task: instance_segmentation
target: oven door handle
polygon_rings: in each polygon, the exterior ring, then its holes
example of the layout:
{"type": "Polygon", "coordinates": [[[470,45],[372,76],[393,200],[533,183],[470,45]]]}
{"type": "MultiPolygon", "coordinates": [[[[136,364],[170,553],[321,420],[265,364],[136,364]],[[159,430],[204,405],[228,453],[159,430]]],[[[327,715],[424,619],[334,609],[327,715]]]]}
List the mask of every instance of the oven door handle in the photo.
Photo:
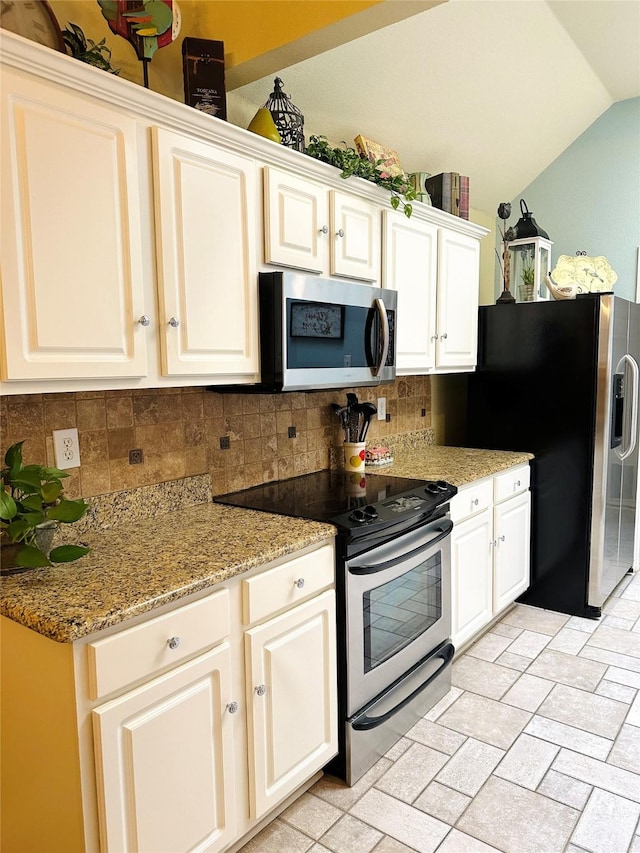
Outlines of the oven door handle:
{"type": "Polygon", "coordinates": [[[449,536],[453,528],[453,524],[450,520],[446,519],[435,529],[439,533],[416,549],[407,552],[403,550],[401,544],[397,550],[397,555],[388,560],[370,565],[359,565],[347,564],[349,573],[355,575],[367,575],[386,570],[415,557],[431,549],[439,542],[449,536]]]}
{"type": "MultiPolygon", "coordinates": [[[[438,658],[443,661],[428,678],[391,708],[385,711],[379,716],[368,716],[366,712],[351,723],[352,728],[357,731],[364,731],[373,729],[383,724],[408,704],[432,682],[441,672],[443,668],[449,664],[453,657],[455,649],[452,643],[447,643],[425,663],[429,663],[438,658]]],[[[415,672],[408,675],[407,680],[411,682],[415,672]]],[[[374,710],[379,701],[374,702],[374,710]]],[[[396,687],[402,687],[401,681],[396,687]]]]}

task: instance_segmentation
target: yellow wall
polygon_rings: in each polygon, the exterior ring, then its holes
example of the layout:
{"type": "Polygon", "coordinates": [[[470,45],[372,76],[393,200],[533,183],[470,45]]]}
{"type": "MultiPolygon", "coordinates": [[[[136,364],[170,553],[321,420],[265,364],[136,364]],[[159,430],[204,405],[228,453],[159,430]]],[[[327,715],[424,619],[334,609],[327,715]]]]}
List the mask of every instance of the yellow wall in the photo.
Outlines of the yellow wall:
{"type": "Polygon", "coordinates": [[[57,643],[6,618],[0,617],[2,709],[1,744],[2,758],[2,825],[1,848],[8,853],[80,853],[84,848],[84,829],[82,813],[76,710],[74,696],[73,645],[57,643]],[[56,826],[55,838],[47,829],[56,826]]]}
{"type": "MultiPolygon", "coordinates": [[[[158,51],[150,64],[149,75],[150,89],[183,102],[183,87],[181,45],[185,36],[222,40],[225,46],[225,65],[230,68],[302,37],[310,33],[379,4],[382,0],[178,0],[182,16],[182,29],[176,42],[158,51]]],[[[62,29],[72,22],[81,27],[86,37],[98,43],[103,37],[112,52],[112,65],[121,69],[121,77],[142,84],[142,69],[129,42],[111,32],[96,0],[50,0],[50,4],[62,29]]]]}

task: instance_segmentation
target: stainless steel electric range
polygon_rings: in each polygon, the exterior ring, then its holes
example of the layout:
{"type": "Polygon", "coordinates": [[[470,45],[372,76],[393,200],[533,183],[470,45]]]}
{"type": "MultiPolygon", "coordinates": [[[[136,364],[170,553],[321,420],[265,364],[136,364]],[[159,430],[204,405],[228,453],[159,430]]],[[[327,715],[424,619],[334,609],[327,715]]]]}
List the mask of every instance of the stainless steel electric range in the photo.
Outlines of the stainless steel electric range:
{"type": "Polygon", "coordinates": [[[339,700],[339,756],[327,769],[353,785],[450,687],[450,665],[455,651],[450,641],[451,619],[450,536],[452,525],[448,515],[448,502],[458,490],[448,482],[398,478],[381,473],[361,475],[335,470],[325,470],[215,497],[217,502],[269,512],[323,521],[336,525],[336,575],[339,700]]]}

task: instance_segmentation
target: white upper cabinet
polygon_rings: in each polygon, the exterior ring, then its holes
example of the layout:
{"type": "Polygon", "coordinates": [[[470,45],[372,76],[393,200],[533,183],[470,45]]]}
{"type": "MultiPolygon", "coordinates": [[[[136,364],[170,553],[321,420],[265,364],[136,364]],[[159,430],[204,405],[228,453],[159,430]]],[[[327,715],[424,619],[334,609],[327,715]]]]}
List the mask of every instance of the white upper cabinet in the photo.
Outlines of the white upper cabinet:
{"type": "Polygon", "coordinates": [[[147,373],[145,330],[137,320],[153,310],[144,302],[136,129],[135,119],[83,96],[3,68],[2,103],[2,265],[4,345],[2,379],[59,379],[91,377],[141,377],[147,373]]]}
{"type": "Polygon", "coordinates": [[[378,283],[380,279],[381,251],[380,242],[381,212],[379,206],[349,194],[333,191],[330,195],[331,230],[330,235],[330,273],[335,275],[355,278],[378,283]]]}
{"type": "Polygon", "coordinates": [[[328,201],[327,191],[322,186],[274,168],[264,167],[265,218],[264,223],[265,247],[265,262],[319,273],[324,272],[329,230],[328,201]]]}
{"type": "Polygon", "coordinates": [[[264,170],[264,211],[265,263],[296,268],[328,276],[339,276],[374,282],[380,280],[380,207],[364,198],[328,189],[320,184],[284,170],[268,166],[264,170]]]}
{"type": "Polygon", "coordinates": [[[477,335],[479,288],[479,241],[475,238],[440,228],[438,248],[438,290],[436,331],[437,335],[437,367],[445,369],[454,368],[473,368],[477,363],[477,335]]]}
{"type": "Polygon", "coordinates": [[[383,286],[398,290],[397,347],[399,373],[452,372],[473,370],[477,362],[477,317],[479,286],[479,240],[483,231],[472,225],[477,233],[467,234],[459,230],[423,220],[414,213],[410,219],[395,211],[388,210],[383,213],[383,286]]]}
{"type": "Polygon", "coordinates": [[[383,286],[398,291],[398,301],[396,327],[397,369],[402,372],[421,372],[435,367],[435,325],[437,273],[437,228],[429,223],[393,212],[387,211],[384,215],[383,254],[383,286]]]}
{"type": "Polygon", "coordinates": [[[163,374],[171,376],[243,374],[254,375],[258,372],[256,267],[252,244],[257,226],[255,161],[198,140],[155,126],[152,130],[158,270],[160,340],[163,374]]]}
{"type": "Polygon", "coordinates": [[[388,192],[363,179],[342,180],[339,170],[136,85],[0,30],[2,77],[1,224],[0,377],[4,394],[221,384],[250,384],[259,380],[258,271],[267,267],[292,268],[325,277],[387,286],[398,290],[398,364],[400,373],[472,371],[476,363],[479,239],[486,231],[478,226],[416,202],[411,219],[391,209],[388,192]]]}

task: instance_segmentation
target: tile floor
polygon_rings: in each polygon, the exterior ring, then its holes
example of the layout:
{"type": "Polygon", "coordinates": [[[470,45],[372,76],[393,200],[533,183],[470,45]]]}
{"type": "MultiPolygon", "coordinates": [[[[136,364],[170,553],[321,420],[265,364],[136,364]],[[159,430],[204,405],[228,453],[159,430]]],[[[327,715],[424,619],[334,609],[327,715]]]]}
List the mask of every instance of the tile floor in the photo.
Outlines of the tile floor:
{"type": "Polygon", "coordinates": [[[640,575],[626,577],[606,604],[601,621],[594,621],[518,605],[453,663],[452,690],[352,788],[327,775],[243,848],[241,853],[411,853],[487,853],[495,850],[507,853],[640,853],[640,575]]]}

